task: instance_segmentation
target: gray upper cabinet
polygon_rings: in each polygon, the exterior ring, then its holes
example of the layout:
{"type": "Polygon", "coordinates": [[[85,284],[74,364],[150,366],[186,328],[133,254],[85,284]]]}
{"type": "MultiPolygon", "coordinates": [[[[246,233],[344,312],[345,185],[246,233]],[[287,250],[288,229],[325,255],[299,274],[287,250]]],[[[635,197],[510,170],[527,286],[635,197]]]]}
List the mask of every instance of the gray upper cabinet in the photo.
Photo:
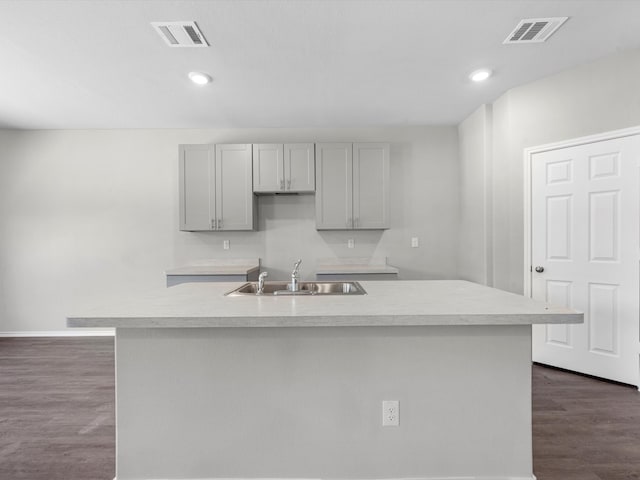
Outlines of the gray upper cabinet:
{"type": "Polygon", "coordinates": [[[333,144],[323,143],[317,143],[316,149],[316,229],[353,229],[352,200],[352,192],[353,160],[351,143],[337,143],[333,144]]]}
{"type": "Polygon", "coordinates": [[[256,198],[253,194],[252,187],[252,151],[251,144],[219,144],[215,146],[216,154],[216,174],[215,189],[217,230],[254,230],[256,225],[257,211],[256,198]]]}
{"type": "Polygon", "coordinates": [[[314,144],[253,144],[253,192],[258,193],[313,193],[315,189],[315,159],[314,144]]]}
{"type": "Polygon", "coordinates": [[[284,191],[284,175],[283,144],[253,144],[253,191],[257,193],[268,193],[284,191]]]}
{"type": "Polygon", "coordinates": [[[285,187],[287,191],[305,193],[311,193],[315,192],[315,152],[313,143],[308,143],[304,144],[284,144],[284,163],[285,187]]]}
{"type": "Polygon", "coordinates": [[[211,204],[210,193],[214,180],[214,158],[215,152],[212,145],[179,145],[179,192],[180,230],[192,231],[205,230],[211,230],[215,219],[215,211],[211,212],[211,204]]]}
{"type": "Polygon", "coordinates": [[[386,229],[390,227],[389,212],[389,188],[390,166],[389,158],[390,150],[389,144],[383,143],[353,143],[353,213],[354,229],[386,229]]]}
{"type": "Polygon", "coordinates": [[[320,230],[357,229],[389,229],[389,143],[318,143],[316,147],[316,228],[320,230]]]}
{"type": "Polygon", "coordinates": [[[240,230],[254,230],[256,223],[256,201],[252,191],[252,152],[250,143],[221,145],[183,145],[179,146],[180,204],[180,230],[189,231],[240,230]]]}

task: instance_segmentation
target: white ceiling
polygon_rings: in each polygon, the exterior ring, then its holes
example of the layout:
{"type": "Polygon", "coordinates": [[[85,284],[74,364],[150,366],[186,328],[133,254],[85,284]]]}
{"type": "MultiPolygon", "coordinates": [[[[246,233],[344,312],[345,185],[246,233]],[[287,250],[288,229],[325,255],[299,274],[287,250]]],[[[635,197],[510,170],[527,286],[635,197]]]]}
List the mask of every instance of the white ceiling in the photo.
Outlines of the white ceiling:
{"type": "Polygon", "coordinates": [[[508,89],[595,59],[640,47],[640,1],[636,0],[277,0],[109,1],[1,0],[0,5],[0,128],[217,128],[390,126],[458,123],[481,104],[492,101],[508,89]],[[502,42],[522,18],[567,16],[571,17],[546,43],[503,46],[502,42]],[[169,48],[150,25],[151,21],[195,20],[212,47],[206,48],[169,48]],[[480,67],[491,67],[496,75],[484,84],[471,84],[467,74],[480,67]],[[206,87],[195,87],[186,76],[192,69],[208,72],[215,81],[206,87]]]}

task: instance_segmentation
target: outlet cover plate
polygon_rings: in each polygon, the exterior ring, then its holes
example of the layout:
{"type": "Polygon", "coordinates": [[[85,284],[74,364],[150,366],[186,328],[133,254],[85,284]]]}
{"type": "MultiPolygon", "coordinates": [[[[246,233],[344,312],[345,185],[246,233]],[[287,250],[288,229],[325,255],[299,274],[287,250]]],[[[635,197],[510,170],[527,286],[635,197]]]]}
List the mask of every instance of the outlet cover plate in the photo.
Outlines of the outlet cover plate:
{"type": "Polygon", "coordinates": [[[399,401],[395,400],[386,400],[382,402],[382,426],[399,426],[399,401]]]}

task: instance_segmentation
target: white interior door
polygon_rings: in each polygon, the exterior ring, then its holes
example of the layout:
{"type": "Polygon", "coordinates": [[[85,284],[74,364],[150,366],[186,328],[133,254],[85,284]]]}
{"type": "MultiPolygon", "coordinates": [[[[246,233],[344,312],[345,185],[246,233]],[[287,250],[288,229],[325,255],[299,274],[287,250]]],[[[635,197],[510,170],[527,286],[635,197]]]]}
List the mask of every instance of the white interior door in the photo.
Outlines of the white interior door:
{"type": "Polygon", "coordinates": [[[639,270],[640,136],[636,135],[533,154],[531,164],[531,210],[532,298],[577,309],[585,313],[585,323],[577,325],[539,325],[533,327],[533,359],[538,362],[639,386],[639,270]]]}

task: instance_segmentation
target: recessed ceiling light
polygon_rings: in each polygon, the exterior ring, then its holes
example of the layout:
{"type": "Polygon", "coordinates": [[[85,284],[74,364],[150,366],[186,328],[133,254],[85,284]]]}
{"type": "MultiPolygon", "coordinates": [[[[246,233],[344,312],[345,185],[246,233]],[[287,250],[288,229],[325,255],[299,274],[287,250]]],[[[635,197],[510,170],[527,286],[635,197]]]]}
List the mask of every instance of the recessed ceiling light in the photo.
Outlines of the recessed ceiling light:
{"type": "Polygon", "coordinates": [[[470,79],[475,82],[481,82],[489,78],[492,74],[491,70],[485,69],[480,69],[482,70],[477,70],[471,73],[469,76],[470,79]]]}
{"type": "Polygon", "coordinates": [[[199,85],[205,85],[211,82],[212,80],[211,76],[205,73],[199,72],[190,72],[188,75],[192,82],[193,82],[199,85]]]}

